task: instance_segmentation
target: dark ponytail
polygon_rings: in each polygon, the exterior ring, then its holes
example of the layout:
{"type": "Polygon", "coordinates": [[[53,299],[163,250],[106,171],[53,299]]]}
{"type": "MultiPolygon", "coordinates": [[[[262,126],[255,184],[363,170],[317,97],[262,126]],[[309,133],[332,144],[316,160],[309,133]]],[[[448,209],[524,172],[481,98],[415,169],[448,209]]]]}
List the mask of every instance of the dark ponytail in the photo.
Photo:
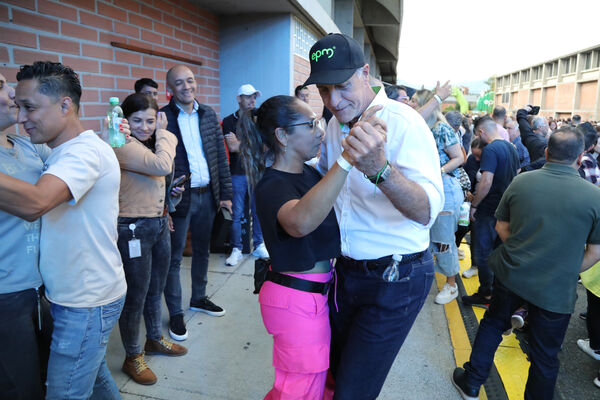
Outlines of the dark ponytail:
{"type": "Polygon", "coordinates": [[[237,130],[240,134],[240,153],[242,161],[249,183],[249,191],[253,192],[256,185],[261,178],[266,168],[266,161],[269,156],[278,154],[280,150],[279,144],[275,137],[275,128],[283,128],[290,133],[289,125],[299,119],[301,115],[297,108],[298,99],[291,96],[278,95],[267,99],[258,109],[254,118],[251,111],[245,112],[241,118],[237,130]]]}

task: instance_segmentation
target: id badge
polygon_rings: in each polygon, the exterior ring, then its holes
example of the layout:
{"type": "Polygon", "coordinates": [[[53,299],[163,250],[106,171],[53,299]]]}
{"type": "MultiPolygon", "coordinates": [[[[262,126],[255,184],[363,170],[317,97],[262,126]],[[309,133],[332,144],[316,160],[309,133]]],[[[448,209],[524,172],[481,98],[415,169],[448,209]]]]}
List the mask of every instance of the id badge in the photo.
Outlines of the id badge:
{"type": "Polygon", "coordinates": [[[133,239],[128,242],[129,248],[129,258],[134,258],[141,257],[141,247],[140,240],[138,239],[133,239]]]}

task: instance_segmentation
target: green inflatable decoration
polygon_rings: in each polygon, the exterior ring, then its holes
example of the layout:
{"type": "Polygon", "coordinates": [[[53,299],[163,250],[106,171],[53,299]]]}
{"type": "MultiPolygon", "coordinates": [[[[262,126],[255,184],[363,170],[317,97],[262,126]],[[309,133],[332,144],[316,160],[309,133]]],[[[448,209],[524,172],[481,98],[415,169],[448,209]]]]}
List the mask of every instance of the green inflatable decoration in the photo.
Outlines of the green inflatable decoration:
{"type": "Polygon", "coordinates": [[[492,91],[488,91],[478,98],[477,103],[476,110],[481,111],[488,113],[491,113],[493,109],[494,103],[494,92],[492,91]]]}
{"type": "Polygon", "coordinates": [[[464,114],[468,113],[469,109],[468,101],[466,99],[461,91],[461,90],[456,87],[454,87],[453,86],[451,95],[456,98],[456,100],[462,114],[464,114]]]}

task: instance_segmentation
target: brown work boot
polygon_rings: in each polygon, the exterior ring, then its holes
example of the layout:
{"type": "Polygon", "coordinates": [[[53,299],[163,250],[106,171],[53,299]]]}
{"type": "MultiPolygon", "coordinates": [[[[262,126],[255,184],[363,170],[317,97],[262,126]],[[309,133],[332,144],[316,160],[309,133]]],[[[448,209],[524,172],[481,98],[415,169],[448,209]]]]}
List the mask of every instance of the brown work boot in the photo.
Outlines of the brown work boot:
{"type": "Polygon", "coordinates": [[[164,338],[162,335],[159,341],[148,339],[145,344],[145,354],[160,354],[170,356],[180,356],[185,355],[188,351],[186,347],[176,344],[164,338]]]}
{"type": "Polygon", "coordinates": [[[158,381],[156,376],[147,365],[144,358],[144,353],[140,354],[126,357],[122,367],[122,371],[133,379],[136,383],[144,385],[153,385],[158,381]]]}

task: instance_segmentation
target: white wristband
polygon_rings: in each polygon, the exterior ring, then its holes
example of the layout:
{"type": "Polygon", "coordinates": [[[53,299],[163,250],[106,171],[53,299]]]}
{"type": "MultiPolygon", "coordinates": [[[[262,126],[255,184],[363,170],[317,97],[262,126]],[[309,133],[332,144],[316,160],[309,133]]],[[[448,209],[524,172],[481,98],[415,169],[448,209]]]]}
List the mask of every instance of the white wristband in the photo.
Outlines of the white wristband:
{"type": "Polygon", "coordinates": [[[349,172],[352,168],[353,166],[341,155],[340,155],[337,160],[336,162],[344,171],[349,172]]]}
{"type": "Polygon", "coordinates": [[[439,95],[435,94],[433,95],[435,96],[433,96],[440,105],[441,103],[442,105],[443,101],[439,95]]]}

